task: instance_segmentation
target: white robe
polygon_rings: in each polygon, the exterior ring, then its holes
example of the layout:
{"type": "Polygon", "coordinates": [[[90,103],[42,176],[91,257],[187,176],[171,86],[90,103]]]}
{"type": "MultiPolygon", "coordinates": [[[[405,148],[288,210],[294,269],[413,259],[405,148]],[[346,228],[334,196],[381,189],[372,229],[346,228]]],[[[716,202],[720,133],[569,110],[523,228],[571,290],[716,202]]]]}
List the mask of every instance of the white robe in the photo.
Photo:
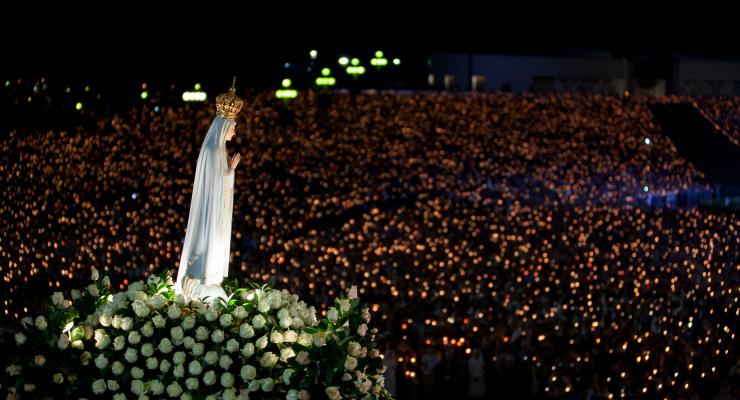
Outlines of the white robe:
{"type": "Polygon", "coordinates": [[[221,297],[226,299],[226,295],[220,285],[224,277],[228,276],[233,200],[234,172],[228,166],[228,158],[225,145],[226,134],[236,122],[216,116],[212,123],[202,145],[196,167],[190,208],[186,233],[175,286],[176,293],[183,293],[187,299],[209,297],[221,297]]]}

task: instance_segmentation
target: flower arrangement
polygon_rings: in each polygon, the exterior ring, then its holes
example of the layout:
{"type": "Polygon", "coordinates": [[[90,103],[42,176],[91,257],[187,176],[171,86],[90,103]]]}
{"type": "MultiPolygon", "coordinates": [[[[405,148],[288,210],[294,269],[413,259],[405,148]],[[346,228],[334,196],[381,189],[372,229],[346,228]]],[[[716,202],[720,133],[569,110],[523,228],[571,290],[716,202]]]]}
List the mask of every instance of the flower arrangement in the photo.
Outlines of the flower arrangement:
{"type": "Polygon", "coordinates": [[[68,299],[59,291],[51,296],[44,315],[22,319],[23,330],[15,334],[17,352],[8,356],[3,385],[8,399],[31,398],[92,398],[137,399],[171,398],[188,399],[391,399],[384,387],[382,357],[375,344],[376,330],[369,328],[370,312],[357,297],[356,288],[336,299],[323,318],[317,318],[316,310],[287,291],[256,285],[241,289],[235,280],[223,286],[231,295],[227,302],[217,298],[213,305],[199,301],[188,302],[174,291],[172,279],[166,273],[150,276],[146,282],[133,282],[123,292],[111,293],[109,280],[93,270],[91,284],[82,291],[74,289],[68,299]]]}

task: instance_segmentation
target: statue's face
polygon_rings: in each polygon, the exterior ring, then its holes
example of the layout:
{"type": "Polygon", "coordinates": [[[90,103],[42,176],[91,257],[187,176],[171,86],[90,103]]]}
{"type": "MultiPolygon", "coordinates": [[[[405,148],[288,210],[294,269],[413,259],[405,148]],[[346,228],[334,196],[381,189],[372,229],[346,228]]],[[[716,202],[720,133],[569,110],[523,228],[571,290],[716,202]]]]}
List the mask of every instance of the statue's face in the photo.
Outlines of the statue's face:
{"type": "Polygon", "coordinates": [[[226,140],[228,141],[232,139],[235,134],[235,126],[236,126],[235,124],[231,126],[227,132],[226,136],[226,140]]]}

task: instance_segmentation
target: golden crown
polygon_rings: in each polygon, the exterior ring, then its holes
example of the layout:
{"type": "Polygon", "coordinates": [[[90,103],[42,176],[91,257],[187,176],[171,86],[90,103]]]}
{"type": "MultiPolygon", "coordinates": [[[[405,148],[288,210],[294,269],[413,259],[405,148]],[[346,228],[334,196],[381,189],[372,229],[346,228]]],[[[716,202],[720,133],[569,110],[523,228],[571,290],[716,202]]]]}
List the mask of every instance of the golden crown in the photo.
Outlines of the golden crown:
{"type": "Polygon", "coordinates": [[[244,101],[235,94],[235,83],[236,77],[234,77],[233,83],[228,93],[219,94],[216,98],[216,107],[217,111],[216,114],[226,119],[235,120],[244,105],[244,101]]]}

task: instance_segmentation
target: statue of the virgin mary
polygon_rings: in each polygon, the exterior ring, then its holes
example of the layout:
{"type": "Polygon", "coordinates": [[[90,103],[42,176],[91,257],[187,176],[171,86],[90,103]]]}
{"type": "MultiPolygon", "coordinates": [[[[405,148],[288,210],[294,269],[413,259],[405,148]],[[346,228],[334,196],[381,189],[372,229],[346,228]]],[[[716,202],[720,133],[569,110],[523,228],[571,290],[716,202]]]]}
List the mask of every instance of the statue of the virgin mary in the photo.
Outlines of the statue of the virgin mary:
{"type": "Polygon", "coordinates": [[[227,296],[221,285],[224,277],[228,276],[228,272],[233,204],[234,170],[241,159],[238,153],[231,157],[227,154],[225,142],[231,139],[235,134],[236,118],[245,103],[235,93],[235,88],[233,84],[228,93],[222,94],[216,97],[216,115],[211,124],[201,148],[196,168],[191,203],[185,237],[175,287],[176,292],[184,295],[187,300],[208,298],[207,302],[219,297],[226,300],[227,296]]]}

